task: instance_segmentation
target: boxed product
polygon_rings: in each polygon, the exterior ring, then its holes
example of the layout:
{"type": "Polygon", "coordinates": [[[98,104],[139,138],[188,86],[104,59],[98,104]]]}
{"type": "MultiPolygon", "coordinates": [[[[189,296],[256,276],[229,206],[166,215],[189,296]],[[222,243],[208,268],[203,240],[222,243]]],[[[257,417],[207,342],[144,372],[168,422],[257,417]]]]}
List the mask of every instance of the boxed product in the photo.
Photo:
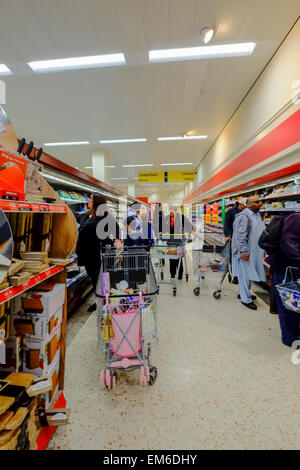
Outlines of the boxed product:
{"type": "Polygon", "coordinates": [[[59,325],[47,339],[36,339],[25,337],[23,339],[23,372],[31,373],[35,375],[35,376],[48,375],[51,364],[60,356],[60,342],[61,326],[59,325]]]}
{"type": "Polygon", "coordinates": [[[1,364],[1,370],[4,370],[8,372],[20,372],[22,364],[22,337],[17,337],[11,336],[5,341],[6,351],[6,364],[1,364]]]}
{"type": "Polygon", "coordinates": [[[52,405],[55,395],[58,390],[59,386],[59,380],[60,360],[60,356],[57,356],[51,365],[49,369],[48,375],[51,379],[52,384],[52,388],[49,392],[45,393],[41,393],[38,398],[38,406],[42,406],[46,409],[50,407],[52,405]]]}
{"type": "Polygon", "coordinates": [[[53,331],[57,326],[61,325],[63,313],[63,307],[61,306],[56,312],[47,314],[23,313],[16,315],[11,315],[10,328],[10,334],[14,336],[19,336],[17,335],[25,336],[29,338],[35,338],[40,339],[49,337],[53,331]]]}
{"type": "Polygon", "coordinates": [[[53,289],[47,292],[42,292],[36,291],[26,292],[15,298],[12,303],[12,314],[19,314],[20,312],[29,313],[33,313],[42,314],[50,316],[53,312],[57,312],[60,307],[64,304],[65,298],[65,284],[61,283],[58,283],[54,285],[53,289]]]}

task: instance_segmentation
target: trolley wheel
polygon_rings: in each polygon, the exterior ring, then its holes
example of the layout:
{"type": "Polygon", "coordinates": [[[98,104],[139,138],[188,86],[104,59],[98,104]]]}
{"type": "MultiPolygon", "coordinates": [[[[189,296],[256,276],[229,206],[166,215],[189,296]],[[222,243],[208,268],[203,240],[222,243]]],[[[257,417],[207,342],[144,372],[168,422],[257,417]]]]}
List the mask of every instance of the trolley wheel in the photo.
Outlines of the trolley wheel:
{"type": "Polygon", "coordinates": [[[102,386],[105,386],[105,370],[102,370],[101,373],[100,378],[100,382],[102,386]]]}
{"type": "Polygon", "coordinates": [[[186,274],[186,282],[188,282],[189,278],[189,274],[186,274]]]}
{"type": "Polygon", "coordinates": [[[205,278],[204,274],[203,276],[202,274],[201,279],[204,280],[205,278]]]}
{"type": "Polygon", "coordinates": [[[228,280],[230,284],[232,282],[232,278],[231,274],[228,274],[228,280]]]}
{"type": "Polygon", "coordinates": [[[145,368],[146,377],[148,384],[150,380],[150,369],[147,365],[147,367],[145,367],[145,368]]]}
{"type": "Polygon", "coordinates": [[[143,365],[140,369],[140,386],[142,387],[146,386],[148,382],[147,379],[146,373],[144,368],[143,365]]]}
{"type": "Polygon", "coordinates": [[[105,376],[106,380],[106,387],[109,391],[111,388],[111,375],[110,370],[107,369],[106,372],[105,376]]]}
{"type": "Polygon", "coordinates": [[[117,382],[117,373],[114,371],[115,372],[111,372],[111,387],[113,390],[116,386],[117,382]]]}
{"type": "Polygon", "coordinates": [[[195,297],[196,296],[199,296],[200,292],[200,288],[198,287],[196,287],[193,292],[194,292],[195,297]]]}
{"type": "Polygon", "coordinates": [[[164,278],[164,274],[165,273],[161,272],[161,280],[165,279],[164,278]]]}
{"type": "Polygon", "coordinates": [[[217,300],[220,299],[221,295],[221,292],[220,291],[216,291],[213,293],[213,297],[217,300]]]}
{"type": "Polygon", "coordinates": [[[150,366],[150,372],[149,385],[153,385],[155,382],[157,378],[158,373],[157,368],[152,366],[151,368],[150,366]]]}
{"type": "Polygon", "coordinates": [[[174,286],[173,291],[173,296],[177,296],[176,295],[177,290],[174,286]]]}

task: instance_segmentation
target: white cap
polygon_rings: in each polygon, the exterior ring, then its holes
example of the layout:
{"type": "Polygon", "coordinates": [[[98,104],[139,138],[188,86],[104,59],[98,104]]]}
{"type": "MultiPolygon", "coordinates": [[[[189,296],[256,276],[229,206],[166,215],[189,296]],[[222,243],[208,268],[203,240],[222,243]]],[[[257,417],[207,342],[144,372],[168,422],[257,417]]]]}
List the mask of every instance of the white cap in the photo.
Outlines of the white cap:
{"type": "Polygon", "coordinates": [[[240,204],[244,204],[242,205],[246,206],[247,200],[247,199],[248,198],[244,197],[238,200],[239,205],[240,204]]]}

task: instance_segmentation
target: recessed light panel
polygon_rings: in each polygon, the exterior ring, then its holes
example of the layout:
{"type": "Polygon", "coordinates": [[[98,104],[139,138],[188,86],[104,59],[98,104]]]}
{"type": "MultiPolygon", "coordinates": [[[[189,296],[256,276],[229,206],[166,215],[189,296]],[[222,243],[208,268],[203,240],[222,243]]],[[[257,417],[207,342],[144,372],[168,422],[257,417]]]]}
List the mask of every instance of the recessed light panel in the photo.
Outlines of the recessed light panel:
{"type": "Polygon", "coordinates": [[[214,58],[218,58],[240,56],[251,55],[256,45],[253,41],[248,43],[242,43],[195,47],[174,49],[156,50],[149,51],[149,62],[168,62],[177,61],[194,60],[214,58]]]}
{"type": "Polygon", "coordinates": [[[94,68],[112,66],[125,65],[126,63],[125,57],[123,53],[117,53],[115,54],[110,54],[94,56],[90,56],[73,58],[67,58],[50,60],[32,61],[28,63],[29,67],[35,72],[39,72],[39,73],[55,71],[64,70],[70,70],[90,68],[94,68]]]}

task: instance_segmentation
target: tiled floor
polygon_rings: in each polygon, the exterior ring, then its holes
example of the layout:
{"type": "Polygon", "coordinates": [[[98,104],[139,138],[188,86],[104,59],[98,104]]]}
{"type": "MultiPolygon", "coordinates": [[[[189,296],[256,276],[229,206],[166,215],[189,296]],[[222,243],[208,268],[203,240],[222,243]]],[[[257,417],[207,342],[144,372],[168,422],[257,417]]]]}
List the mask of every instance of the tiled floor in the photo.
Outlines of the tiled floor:
{"type": "Polygon", "coordinates": [[[152,387],[142,388],[138,385],[138,372],[120,375],[115,391],[108,391],[100,385],[100,372],[103,366],[103,357],[96,344],[96,314],[86,314],[84,309],[77,316],[80,320],[76,326],[76,317],[69,321],[68,334],[76,327],[76,333],[67,347],[65,390],[67,405],[72,410],[69,425],[57,428],[48,449],[282,449],[298,449],[300,445],[299,422],[299,366],[292,365],[291,358],[292,351],[281,344],[278,317],[269,313],[269,308],[261,299],[257,299],[258,311],[252,311],[242,306],[236,297],[236,287],[225,281],[223,297],[218,301],[212,298],[213,287],[203,287],[199,298],[193,295],[194,280],[191,276],[189,283],[181,281],[176,298],[171,295],[171,287],[167,285],[161,287],[158,304],[160,341],[153,353],[153,362],[158,368],[158,379],[152,387]]]}

